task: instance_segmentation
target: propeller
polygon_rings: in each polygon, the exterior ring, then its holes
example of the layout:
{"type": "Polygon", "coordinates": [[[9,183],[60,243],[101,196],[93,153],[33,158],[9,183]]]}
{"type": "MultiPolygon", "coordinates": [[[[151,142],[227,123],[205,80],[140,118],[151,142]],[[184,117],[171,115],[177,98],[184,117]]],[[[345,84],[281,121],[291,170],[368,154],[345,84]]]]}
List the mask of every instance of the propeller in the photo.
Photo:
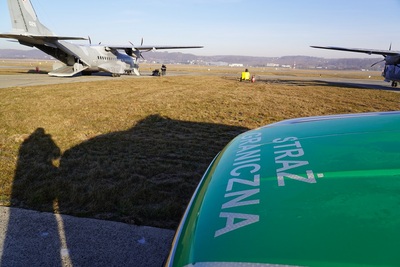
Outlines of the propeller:
{"type": "MultiPolygon", "coordinates": [[[[383,55],[384,59],[374,63],[374,64],[371,65],[371,67],[375,66],[375,65],[380,63],[386,61],[386,55],[383,55]]],[[[390,51],[392,46],[392,42],[391,42],[389,47],[389,51],[390,51]]]]}
{"type": "MultiPolygon", "coordinates": [[[[142,36],[141,41],[141,45],[139,46],[143,46],[143,42],[144,40],[142,36]]],[[[129,42],[134,48],[135,45],[130,41],[129,42]]]]}
{"type": "MultiPolygon", "coordinates": [[[[141,41],[141,46],[143,46],[144,39],[142,36],[141,41]]],[[[142,54],[143,53],[140,53],[140,56],[144,61],[145,59],[142,54]]]]}
{"type": "MultiPolygon", "coordinates": [[[[392,43],[391,41],[389,48],[390,51],[392,47],[392,43]]],[[[399,67],[399,65],[397,63],[395,66],[399,67]]],[[[386,56],[384,56],[385,58],[386,60],[386,56]]]]}
{"type": "MultiPolygon", "coordinates": [[[[138,54],[144,61],[145,59],[140,51],[138,51],[138,54]]],[[[133,46],[131,47],[135,48],[135,46],[130,40],[129,43],[133,46]]],[[[140,46],[144,45],[143,44],[143,40],[144,41],[142,36],[141,41],[141,45],[140,46]]]]}
{"type": "Polygon", "coordinates": [[[371,67],[375,66],[375,65],[385,61],[386,60],[386,56],[384,56],[384,59],[374,63],[374,64],[371,65],[371,67]]]}
{"type": "MultiPolygon", "coordinates": [[[[89,45],[91,46],[92,45],[92,41],[89,35],[88,37],[89,45]]],[[[97,44],[99,45],[102,43],[100,42],[97,44]]]]}

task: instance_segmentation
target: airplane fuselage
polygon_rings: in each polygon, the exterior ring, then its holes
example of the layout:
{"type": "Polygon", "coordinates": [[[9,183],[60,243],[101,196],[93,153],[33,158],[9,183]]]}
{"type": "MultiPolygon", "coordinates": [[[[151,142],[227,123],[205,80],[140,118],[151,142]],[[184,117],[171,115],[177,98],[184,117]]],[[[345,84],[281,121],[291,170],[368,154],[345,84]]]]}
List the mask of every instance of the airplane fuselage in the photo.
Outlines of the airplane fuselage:
{"type": "MultiPolygon", "coordinates": [[[[122,74],[126,71],[132,70],[134,68],[138,68],[138,66],[135,59],[130,56],[126,54],[122,53],[115,49],[111,49],[106,46],[98,45],[94,46],[76,45],[63,41],[58,42],[67,50],[71,51],[71,54],[79,56],[78,61],[85,63],[88,67],[87,71],[100,71],[104,69],[100,67],[108,64],[113,65],[106,70],[110,72],[122,74]]],[[[73,62],[67,62],[70,64],[73,62]]]]}
{"type": "Polygon", "coordinates": [[[385,57],[385,61],[387,65],[396,65],[400,64],[400,55],[388,55],[385,57]]]}
{"type": "MultiPolygon", "coordinates": [[[[84,73],[89,73],[101,71],[106,71],[114,74],[137,73],[138,68],[137,59],[124,53],[120,53],[118,50],[109,48],[107,46],[97,45],[79,45],[64,41],[57,41],[50,44],[35,44],[34,46],[62,62],[68,66],[72,66],[77,63],[85,66],[84,73]]],[[[57,76],[57,72],[50,72],[50,75],[57,76]]]]}
{"type": "Polygon", "coordinates": [[[397,65],[385,65],[382,75],[385,79],[386,82],[392,82],[392,87],[397,87],[397,83],[400,82],[400,67],[397,65]]]}

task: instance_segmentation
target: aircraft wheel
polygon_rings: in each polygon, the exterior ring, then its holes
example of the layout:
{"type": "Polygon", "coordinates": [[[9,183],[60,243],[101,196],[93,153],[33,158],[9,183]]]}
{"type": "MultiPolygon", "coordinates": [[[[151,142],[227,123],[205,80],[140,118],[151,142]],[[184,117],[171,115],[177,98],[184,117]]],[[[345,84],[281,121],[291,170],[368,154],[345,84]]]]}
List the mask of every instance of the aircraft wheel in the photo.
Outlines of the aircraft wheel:
{"type": "Polygon", "coordinates": [[[397,85],[398,85],[396,81],[393,81],[392,83],[392,87],[397,87],[397,85]]]}

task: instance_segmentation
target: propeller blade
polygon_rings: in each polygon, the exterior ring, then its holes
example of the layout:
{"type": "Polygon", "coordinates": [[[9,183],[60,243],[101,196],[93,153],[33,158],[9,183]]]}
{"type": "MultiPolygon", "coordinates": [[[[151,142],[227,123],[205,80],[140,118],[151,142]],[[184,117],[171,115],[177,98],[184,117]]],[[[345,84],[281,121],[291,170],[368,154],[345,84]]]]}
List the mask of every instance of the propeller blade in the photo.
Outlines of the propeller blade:
{"type": "Polygon", "coordinates": [[[143,42],[144,40],[142,36],[141,41],[141,46],[143,46],[143,42]]]}
{"type": "Polygon", "coordinates": [[[374,65],[375,65],[385,61],[385,59],[381,60],[371,65],[372,68],[374,65]]]}
{"type": "Polygon", "coordinates": [[[88,36],[89,44],[91,45],[92,44],[90,36],[88,36]]]}

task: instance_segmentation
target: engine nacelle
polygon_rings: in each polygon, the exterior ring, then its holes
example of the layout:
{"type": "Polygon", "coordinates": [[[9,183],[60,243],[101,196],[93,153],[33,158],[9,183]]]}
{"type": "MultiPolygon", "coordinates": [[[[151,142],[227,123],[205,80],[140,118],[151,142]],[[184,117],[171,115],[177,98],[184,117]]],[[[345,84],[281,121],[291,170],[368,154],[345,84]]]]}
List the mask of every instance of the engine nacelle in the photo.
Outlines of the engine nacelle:
{"type": "Polygon", "coordinates": [[[386,56],[385,61],[386,61],[386,65],[396,65],[400,64],[400,55],[391,56],[387,55],[389,56],[386,56]]]}
{"type": "Polygon", "coordinates": [[[135,58],[139,58],[141,55],[140,51],[135,49],[136,48],[125,48],[125,53],[130,56],[135,58]]]}
{"type": "Polygon", "coordinates": [[[133,49],[131,48],[126,48],[125,51],[126,54],[130,56],[133,56],[133,49]]]}

